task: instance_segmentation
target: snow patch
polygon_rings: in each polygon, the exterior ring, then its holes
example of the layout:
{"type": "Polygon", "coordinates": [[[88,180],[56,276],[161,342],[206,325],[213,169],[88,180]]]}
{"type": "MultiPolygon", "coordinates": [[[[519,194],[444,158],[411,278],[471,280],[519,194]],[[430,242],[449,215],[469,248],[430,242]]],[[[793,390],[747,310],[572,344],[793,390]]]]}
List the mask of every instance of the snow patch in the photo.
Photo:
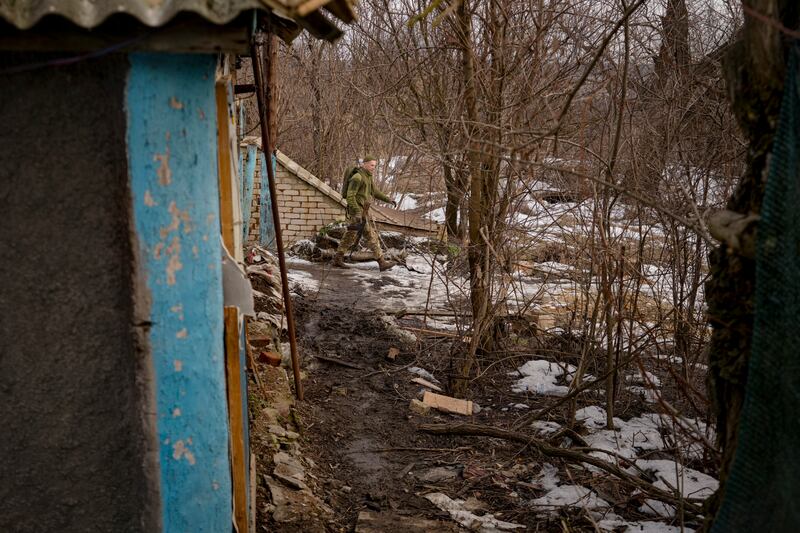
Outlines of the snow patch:
{"type": "Polygon", "coordinates": [[[558,487],[560,481],[557,474],[557,468],[551,464],[547,463],[542,465],[542,469],[537,477],[533,480],[533,484],[544,490],[550,491],[558,487]]]}
{"type": "Polygon", "coordinates": [[[523,366],[509,374],[522,374],[523,377],[515,382],[511,389],[515,392],[523,392],[527,391],[542,395],[559,396],[567,395],[568,387],[563,385],[557,385],[556,381],[566,373],[575,373],[575,367],[571,365],[566,365],[566,368],[552,362],[545,360],[532,360],[526,362],[523,366]]]}
{"type": "Polygon", "coordinates": [[[535,499],[530,502],[533,506],[540,507],[545,511],[552,513],[563,507],[576,507],[583,508],[590,511],[592,510],[608,508],[609,504],[604,500],[597,496],[597,494],[589,489],[578,485],[563,485],[554,488],[542,497],[535,499]]]}
{"type": "Polygon", "coordinates": [[[477,531],[481,533],[496,533],[518,529],[525,529],[524,525],[507,522],[496,519],[492,514],[487,513],[482,516],[478,516],[465,509],[465,500],[454,500],[442,493],[432,493],[425,495],[425,498],[442,510],[448,512],[453,520],[465,527],[473,531],[477,531]]]}
{"type": "MultiPolygon", "coordinates": [[[[669,492],[678,489],[685,498],[706,499],[717,490],[719,483],[716,479],[704,473],[682,466],[671,460],[648,460],[640,459],[635,462],[638,467],[653,476],[657,480],[652,484],[656,487],[669,492]]],[[[635,469],[631,468],[628,473],[636,473],[635,469]]]]}
{"type": "Polygon", "coordinates": [[[397,209],[402,211],[406,210],[410,210],[414,209],[418,207],[418,203],[416,199],[409,195],[396,193],[392,197],[398,204],[397,209]]]}
{"type": "Polygon", "coordinates": [[[536,434],[540,436],[544,436],[553,434],[562,428],[558,423],[550,421],[538,421],[538,420],[531,423],[531,427],[536,430],[536,434]]]}
{"type": "Polygon", "coordinates": [[[427,218],[435,222],[440,223],[445,223],[445,210],[442,206],[442,208],[438,208],[423,215],[423,217],[427,218]]]}

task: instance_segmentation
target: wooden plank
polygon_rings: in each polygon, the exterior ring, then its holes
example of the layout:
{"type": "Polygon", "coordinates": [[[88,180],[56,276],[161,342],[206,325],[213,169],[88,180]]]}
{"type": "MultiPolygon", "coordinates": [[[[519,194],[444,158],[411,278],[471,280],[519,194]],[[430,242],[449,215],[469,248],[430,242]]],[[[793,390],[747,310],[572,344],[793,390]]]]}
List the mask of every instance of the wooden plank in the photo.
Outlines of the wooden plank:
{"type": "Polygon", "coordinates": [[[246,422],[243,417],[242,408],[243,398],[242,394],[243,386],[241,379],[240,338],[238,308],[234,307],[225,307],[224,311],[225,327],[225,350],[227,393],[230,432],[231,466],[232,474],[233,496],[234,525],[240,533],[248,531],[249,520],[248,516],[247,493],[248,489],[247,482],[248,467],[245,457],[244,426],[246,422]]]}
{"type": "Polygon", "coordinates": [[[473,401],[463,400],[425,391],[423,398],[423,403],[435,409],[445,412],[469,416],[473,414],[473,401]]]}
{"type": "Polygon", "coordinates": [[[256,455],[251,453],[250,458],[250,474],[249,478],[250,490],[250,526],[249,533],[256,533],[256,515],[257,483],[256,472],[257,474],[256,461],[256,455]]]}
{"type": "Polygon", "coordinates": [[[412,379],[412,382],[435,391],[441,392],[442,391],[441,387],[423,378],[419,377],[412,379]]]}
{"type": "Polygon", "coordinates": [[[237,245],[237,240],[235,235],[234,202],[239,203],[238,194],[234,197],[232,183],[234,178],[233,174],[232,155],[230,145],[230,118],[228,96],[229,79],[223,78],[216,83],[215,90],[217,109],[218,170],[221,232],[224,244],[232,256],[236,257],[237,245]]]}

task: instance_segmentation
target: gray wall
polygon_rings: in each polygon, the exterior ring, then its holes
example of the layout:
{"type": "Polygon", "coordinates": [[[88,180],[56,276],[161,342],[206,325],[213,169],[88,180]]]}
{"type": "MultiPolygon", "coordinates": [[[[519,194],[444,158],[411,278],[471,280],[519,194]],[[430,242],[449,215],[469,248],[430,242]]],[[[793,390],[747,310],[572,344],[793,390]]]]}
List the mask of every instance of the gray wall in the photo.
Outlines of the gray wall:
{"type": "MultiPolygon", "coordinates": [[[[125,56],[115,55],[59,67],[50,66],[23,73],[0,75],[0,343],[0,531],[153,531],[159,529],[157,457],[151,413],[146,348],[137,341],[145,324],[136,324],[133,297],[133,252],[131,248],[124,92],[128,65],[125,56]]],[[[40,55],[0,53],[0,72],[14,65],[28,65],[48,58],[40,55]]]]}

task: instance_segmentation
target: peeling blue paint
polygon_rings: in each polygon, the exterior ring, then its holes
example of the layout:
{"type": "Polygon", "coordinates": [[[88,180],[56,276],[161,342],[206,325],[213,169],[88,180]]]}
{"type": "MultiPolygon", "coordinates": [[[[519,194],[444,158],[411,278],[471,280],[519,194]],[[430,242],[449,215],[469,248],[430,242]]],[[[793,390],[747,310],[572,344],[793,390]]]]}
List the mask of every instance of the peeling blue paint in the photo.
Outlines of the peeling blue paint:
{"type": "MultiPolygon", "coordinates": [[[[261,187],[260,210],[260,219],[259,223],[260,231],[260,244],[270,250],[277,251],[275,230],[267,171],[266,160],[265,154],[261,152],[261,187]]],[[[277,158],[271,154],[271,158],[273,173],[276,169],[277,158]]]]}
{"type": "Polygon", "coordinates": [[[231,490],[224,354],[220,229],[214,84],[216,57],[207,55],[174,55],[138,53],[129,55],[131,65],[127,90],[128,152],[140,278],[150,295],[150,344],[156,376],[156,385],[163,524],[165,532],[215,532],[231,530],[231,490]]]}
{"type": "Polygon", "coordinates": [[[251,215],[252,196],[254,184],[254,176],[258,154],[256,145],[249,145],[247,148],[247,158],[243,176],[243,199],[242,203],[243,223],[243,235],[246,242],[247,239],[251,215]]]}

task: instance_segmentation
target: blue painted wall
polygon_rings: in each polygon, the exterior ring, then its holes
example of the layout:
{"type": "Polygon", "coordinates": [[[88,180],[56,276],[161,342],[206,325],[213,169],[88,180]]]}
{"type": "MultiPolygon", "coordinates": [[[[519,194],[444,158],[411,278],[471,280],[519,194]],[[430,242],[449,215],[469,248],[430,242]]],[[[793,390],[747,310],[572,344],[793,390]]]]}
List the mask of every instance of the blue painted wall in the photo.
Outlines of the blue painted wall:
{"type": "Polygon", "coordinates": [[[231,490],[223,333],[223,312],[215,102],[215,56],[205,55],[140,54],[130,54],[131,67],[127,87],[128,153],[136,236],[138,240],[138,274],[150,297],[150,327],[149,342],[155,367],[163,524],[165,532],[223,532],[231,530],[231,490]]]}
{"type": "MultiPolygon", "coordinates": [[[[277,251],[275,232],[269,186],[265,154],[261,152],[261,187],[260,210],[260,219],[259,223],[260,231],[260,244],[272,251],[277,251]]],[[[277,162],[276,157],[272,154],[271,159],[273,171],[275,171],[277,162]]]]}
{"type": "Polygon", "coordinates": [[[243,228],[243,235],[246,243],[248,237],[251,214],[252,195],[254,184],[254,177],[258,153],[256,145],[249,145],[247,148],[247,158],[246,165],[243,169],[243,178],[241,181],[243,185],[242,198],[243,228]]]}

